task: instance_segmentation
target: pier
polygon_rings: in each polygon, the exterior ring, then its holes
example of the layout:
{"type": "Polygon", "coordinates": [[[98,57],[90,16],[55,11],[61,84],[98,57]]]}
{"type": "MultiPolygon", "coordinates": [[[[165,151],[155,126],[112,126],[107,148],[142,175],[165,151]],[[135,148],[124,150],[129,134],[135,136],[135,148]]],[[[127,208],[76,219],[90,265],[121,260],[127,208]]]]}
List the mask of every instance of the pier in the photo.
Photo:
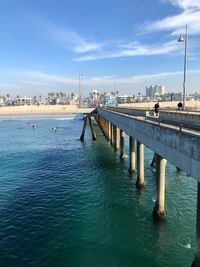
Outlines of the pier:
{"type": "Polygon", "coordinates": [[[97,109],[92,113],[101,129],[107,141],[109,141],[116,151],[120,148],[120,156],[121,160],[125,160],[125,152],[124,137],[126,133],[129,137],[129,173],[136,173],[136,185],[140,191],[145,186],[144,151],[144,147],[147,147],[154,152],[154,156],[152,160],[151,166],[156,168],[156,198],[155,205],[152,210],[153,217],[157,220],[162,220],[165,216],[165,170],[167,161],[173,164],[177,169],[185,172],[190,176],[197,180],[197,207],[196,250],[195,259],[192,266],[200,267],[200,130],[200,116],[198,113],[179,111],[168,111],[164,110],[160,112],[159,116],[154,116],[153,110],[131,109],[112,107],[102,107],[97,109]]]}

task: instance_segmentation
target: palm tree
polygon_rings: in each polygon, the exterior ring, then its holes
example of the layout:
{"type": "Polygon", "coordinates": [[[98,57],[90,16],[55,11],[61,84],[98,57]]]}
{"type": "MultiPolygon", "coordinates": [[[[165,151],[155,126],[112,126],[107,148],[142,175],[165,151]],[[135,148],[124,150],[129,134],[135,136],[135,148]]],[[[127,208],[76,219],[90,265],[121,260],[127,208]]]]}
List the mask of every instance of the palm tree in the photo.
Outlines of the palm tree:
{"type": "Polygon", "coordinates": [[[56,92],[56,97],[58,100],[60,95],[59,92],[56,92]]]}
{"type": "Polygon", "coordinates": [[[90,97],[92,100],[93,105],[94,103],[94,96],[93,92],[91,94],[90,92],[90,97]]]}

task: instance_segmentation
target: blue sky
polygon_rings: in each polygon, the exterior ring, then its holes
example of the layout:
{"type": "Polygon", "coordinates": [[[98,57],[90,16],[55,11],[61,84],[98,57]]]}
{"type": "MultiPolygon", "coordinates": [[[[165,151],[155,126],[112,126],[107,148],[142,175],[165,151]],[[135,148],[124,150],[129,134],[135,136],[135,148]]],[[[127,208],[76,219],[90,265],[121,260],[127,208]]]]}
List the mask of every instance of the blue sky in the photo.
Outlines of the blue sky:
{"type": "Polygon", "coordinates": [[[78,81],[79,71],[84,73],[81,82],[82,91],[85,96],[93,89],[103,92],[110,92],[114,90],[114,83],[121,94],[125,93],[130,94],[145,93],[145,87],[154,84],[164,84],[167,92],[178,92],[182,91],[183,73],[184,43],[177,42],[180,33],[185,33],[185,25],[188,24],[188,57],[187,92],[195,92],[200,90],[200,68],[199,64],[200,54],[199,42],[200,38],[200,0],[85,0],[1,0],[0,5],[0,31],[1,35],[0,48],[0,95],[8,93],[13,96],[17,94],[31,96],[40,94],[45,96],[49,91],[62,91],[66,93],[78,93],[78,81]]]}

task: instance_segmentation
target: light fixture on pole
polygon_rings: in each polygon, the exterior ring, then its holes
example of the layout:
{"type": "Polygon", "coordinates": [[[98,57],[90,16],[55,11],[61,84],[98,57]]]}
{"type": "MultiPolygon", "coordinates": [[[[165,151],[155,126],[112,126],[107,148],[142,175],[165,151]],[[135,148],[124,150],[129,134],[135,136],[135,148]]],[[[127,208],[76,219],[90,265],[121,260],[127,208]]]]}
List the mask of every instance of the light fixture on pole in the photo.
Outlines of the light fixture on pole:
{"type": "Polygon", "coordinates": [[[184,73],[183,88],[183,105],[182,109],[185,110],[186,94],[186,79],[187,63],[187,44],[188,38],[187,29],[187,25],[186,23],[186,28],[185,39],[182,34],[180,36],[178,40],[178,42],[182,42],[180,43],[184,42],[185,44],[185,48],[184,63],[184,73]]]}

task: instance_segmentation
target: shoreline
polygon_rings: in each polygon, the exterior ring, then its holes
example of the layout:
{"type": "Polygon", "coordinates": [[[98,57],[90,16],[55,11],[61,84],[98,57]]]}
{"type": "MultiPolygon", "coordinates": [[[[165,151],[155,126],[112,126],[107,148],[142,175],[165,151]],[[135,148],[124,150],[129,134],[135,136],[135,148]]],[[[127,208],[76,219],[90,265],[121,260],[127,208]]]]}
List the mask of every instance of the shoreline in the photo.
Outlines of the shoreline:
{"type": "Polygon", "coordinates": [[[0,116],[8,116],[35,115],[61,115],[74,114],[91,112],[94,108],[79,108],[75,105],[55,105],[36,106],[33,105],[29,106],[16,106],[0,107],[0,116]]]}

